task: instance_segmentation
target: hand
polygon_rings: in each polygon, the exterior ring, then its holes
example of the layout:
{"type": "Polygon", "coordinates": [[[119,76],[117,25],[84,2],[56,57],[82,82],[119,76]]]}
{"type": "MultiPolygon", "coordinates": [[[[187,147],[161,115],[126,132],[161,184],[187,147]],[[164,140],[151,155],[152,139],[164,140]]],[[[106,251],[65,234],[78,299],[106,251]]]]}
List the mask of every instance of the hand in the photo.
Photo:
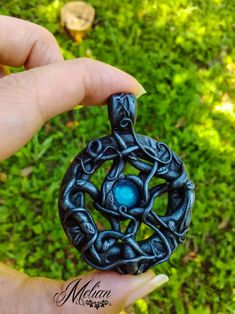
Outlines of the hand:
{"type": "MultiPolygon", "coordinates": [[[[143,88],[134,78],[118,69],[100,62],[83,58],[67,61],[63,61],[59,48],[55,39],[48,31],[37,25],[10,17],[0,16],[0,63],[6,65],[17,67],[23,65],[27,71],[15,74],[6,75],[5,67],[0,66],[0,137],[5,140],[0,141],[0,160],[7,158],[28,142],[36,131],[49,119],[54,116],[69,110],[81,103],[85,105],[98,105],[103,104],[111,94],[119,92],[130,92],[138,96],[145,92],[143,88]]],[[[34,313],[52,314],[57,313],[93,313],[95,310],[76,305],[69,300],[59,308],[53,301],[53,295],[65,290],[68,284],[76,278],[66,281],[38,277],[32,278],[5,265],[0,263],[0,314],[17,313],[21,314],[34,313]]],[[[102,290],[111,290],[110,302],[113,306],[104,308],[100,313],[119,313],[122,308],[147,294],[168,280],[167,276],[163,275],[155,276],[152,270],[138,276],[124,275],[109,271],[107,272],[93,271],[85,275],[76,277],[82,279],[83,285],[91,279],[95,282],[100,281],[102,290]]]]}

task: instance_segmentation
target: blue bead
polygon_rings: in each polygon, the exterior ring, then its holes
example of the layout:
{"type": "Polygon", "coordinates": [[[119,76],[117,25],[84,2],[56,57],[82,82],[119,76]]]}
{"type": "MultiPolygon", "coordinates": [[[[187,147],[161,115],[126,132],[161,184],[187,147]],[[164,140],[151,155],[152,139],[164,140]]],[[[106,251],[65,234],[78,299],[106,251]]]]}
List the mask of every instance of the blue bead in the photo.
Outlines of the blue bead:
{"type": "Polygon", "coordinates": [[[114,196],[116,201],[119,205],[123,205],[127,207],[130,207],[136,204],[139,198],[139,193],[138,189],[135,184],[128,180],[121,180],[115,184],[114,191],[114,196]]]}

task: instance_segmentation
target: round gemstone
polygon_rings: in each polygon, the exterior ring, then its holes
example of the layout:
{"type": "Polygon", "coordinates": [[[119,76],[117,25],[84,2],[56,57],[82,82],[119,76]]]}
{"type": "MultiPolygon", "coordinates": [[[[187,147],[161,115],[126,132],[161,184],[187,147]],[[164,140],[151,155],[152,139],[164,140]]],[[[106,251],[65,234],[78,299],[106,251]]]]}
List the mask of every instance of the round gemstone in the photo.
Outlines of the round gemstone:
{"type": "Polygon", "coordinates": [[[135,184],[128,180],[121,180],[115,184],[114,191],[114,196],[116,201],[119,205],[123,205],[127,207],[130,207],[136,204],[139,198],[139,193],[138,189],[135,184]]]}

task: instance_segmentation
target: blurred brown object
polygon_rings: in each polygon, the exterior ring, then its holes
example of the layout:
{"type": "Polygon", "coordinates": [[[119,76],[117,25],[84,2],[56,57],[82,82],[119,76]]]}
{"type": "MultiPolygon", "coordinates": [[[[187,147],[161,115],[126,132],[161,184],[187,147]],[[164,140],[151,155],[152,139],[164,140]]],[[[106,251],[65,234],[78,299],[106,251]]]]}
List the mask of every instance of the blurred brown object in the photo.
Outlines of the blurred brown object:
{"type": "Polygon", "coordinates": [[[61,10],[60,17],[62,27],[68,32],[75,41],[79,43],[84,38],[86,34],[91,28],[95,15],[95,9],[89,4],[85,2],[81,1],[75,1],[73,2],[69,2],[64,5],[61,10]]]}
{"type": "Polygon", "coordinates": [[[195,260],[197,257],[197,253],[193,251],[190,252],[183,257],[182,261],[184,265],[191,261],[195,260]]]}

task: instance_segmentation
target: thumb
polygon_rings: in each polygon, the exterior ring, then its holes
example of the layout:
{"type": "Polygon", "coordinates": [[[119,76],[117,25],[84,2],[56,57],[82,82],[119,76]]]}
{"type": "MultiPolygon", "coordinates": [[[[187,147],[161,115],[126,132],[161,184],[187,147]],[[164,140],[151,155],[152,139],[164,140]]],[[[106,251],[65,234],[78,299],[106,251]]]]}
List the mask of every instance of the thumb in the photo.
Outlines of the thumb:
{"type": "Polygon", "coordinates": [[[164,275],[155,276],[154,272],[150,270],[145,273],[136,276],[130,275],[123,275],[110,271],[92,271],[84,275],[73,278],[67,281],[57,280],[41,277],[30,277],[5,265],[0,263],[0,296],[1,306],[0,313],[13,313],[26,314],[33,313],[37,314],[42,313],[49,314],[62,314],[98,313],[97,308],[88,305],[100,302],[102,305],[102,300],[109,300],[101,306],[100,313],[105,314],[117,314],[125,307],[136,301],[136,300],[145,296],[168,281],[168,277],[164,275]]]}
{"type": "Polygon", "coordinates": [[[150,270],[137,276],[129,275],[123,275],[110,271],[101,272],[103,271],[93,271],[81,277],[80,278],[79,283],[76,288],[77,292],[82,290],[84,292],[77,295],[77,301],[67,297],[75,287],[78,278],[74,278],[67,281],[63,284],[60,296],[57,300],[61,302],[57,306],[62,304],[61,301],[66,299],[66,301],[63,305],[63,313],[78,313],[82,312],[90,313],[94,313],[94,304],[103,300],[107,300],[108,304],[102,308],[102,313],[111,313],[115,314],[120,312],[125,307],[135,302],[137,299],[142,298],[150,293],[168,281],[168,277],[165,275],[161,275],[155,276],[153,271],[150,270]],[[88,299],[94,302],[89,307],[89,305],[82,306],[88,299]],[[85,291],[92,291],[92,293],[87,292],[85,291]],[[84,291],[82,287],[86,287],[84,291]]]}

